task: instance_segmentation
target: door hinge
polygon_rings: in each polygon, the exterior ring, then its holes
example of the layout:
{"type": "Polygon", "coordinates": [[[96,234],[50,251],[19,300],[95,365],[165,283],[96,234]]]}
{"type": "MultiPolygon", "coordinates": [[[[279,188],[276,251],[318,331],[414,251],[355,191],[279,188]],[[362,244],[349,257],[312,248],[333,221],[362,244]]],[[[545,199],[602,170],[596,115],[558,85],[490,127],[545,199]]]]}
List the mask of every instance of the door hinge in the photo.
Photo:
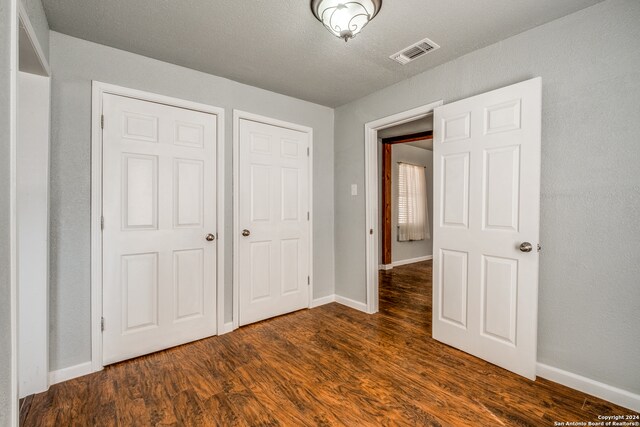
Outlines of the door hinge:
{"type": "Polygon", "coordinates": [[[308,276],[307,279],[308,285],[310,285],[310,276],[308,276]]]}
{"type": "Polygon", "coordinates": [[[370,229],[369,234],[372,235],[374,234],[374,230],[372,229],[370,229]]]}
{"type": "Polygon", "coordinates": [[[101,317],[101,331],[104,332],[105,328],[105,321],[104,317],[101,317]]]}
{"type": "Polygon", "coordinates": [[[104,230],[104,216],[101,216],[101,230],[104,230]]]}
{"type": "Polygon", "coordinates": [[[310,212],[307,212],[307,219],[309,222],[310,218],[310,212]]]}
{"type": "Polygon", "coordinates": [[[310,149],[311,148],[307,147],[307,155],[309,158],[310,154],[310,149]]]}
{"type": "Polygon", "coordinates": [[[104,115],[101,115],[101,129],[104,129],[104,115]]]}

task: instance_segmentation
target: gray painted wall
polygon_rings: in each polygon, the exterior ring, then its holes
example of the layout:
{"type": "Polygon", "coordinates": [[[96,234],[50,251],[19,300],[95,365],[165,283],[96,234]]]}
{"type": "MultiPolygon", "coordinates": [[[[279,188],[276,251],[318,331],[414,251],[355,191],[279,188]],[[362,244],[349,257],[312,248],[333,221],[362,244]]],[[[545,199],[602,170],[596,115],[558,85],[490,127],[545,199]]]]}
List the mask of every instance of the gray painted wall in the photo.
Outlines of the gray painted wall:
{"type": "Polygon", "coordinates": [[[339,108],[335,117],[336,293],[365,303],[365,196],[350,197],[350,183],[364,184],[364,123],[440,99],[447,103],[541,75],[543,81],[541,242],[544,249],[541,255],[540,278],[538,361],[637,393],[640,389],[640,321],[638,314],[640,265],[640,225],[640,173],[638,167],[640,156],[640,48],[640,2],[636,0],[610,0],[479,50],[339,108]]]}
{"type": "Polygon", "coordinates": [[[10,249],[9,245],[10,227],[10,208],[9,181],[10,173],[9,150],[10,114],[10,55],[11,33],[10,29],[11,15],[10,0],[0,0],[0,426],[8,426],[11,420],[10,415],[12,400],[18,396],[12,396],[11,383],[11,351],[10,282],[10,249]]]}
{"type": "Polygon", "coordinates": [[[433,224],[432,220],[433,216],[432,204],[433,190],[433,152],[425,149],[415,147],[405,144],[394,144],[392,150],[392,227],[391,231],[392,245],[392,261],[394,262],[421,257],[423,256],[432,255],[432,242],[431,238],[420,241],[399,242],[397,239],[398,229],[398,194],[397,181],[399,174],[399,169],[398,162],[405,162],[426,167],[425,172],[427,184],[427,210],[429,217],[429,231],[432,236],[433,224]]]}
{"type": "Polygon", "coordinates": [[[49,26],[41,0],[20,0],[23,5],[36,34],[36,36],[46,58],[49,60],[49,26]]]}
{"type": "Polygon", "coordinates": [[[334,294],[334,236],[326,230],[333,230],[333,186],[333,113],[332,109],[217,77],[56,33],[51,31],[52,104],[51,190],[51,255],[50,259],[51,281],[51,301],[50,368],[54,370],[78,364],[90,360],[90,144],[91,80],[95,80],[226,108],[225,139],[226,175],[225,201],[226,213],[225,288],[226,320],[231,320],[232,269],[232,109],[238,109],[312,127],[314,132],[314,298],[334,294]]]}

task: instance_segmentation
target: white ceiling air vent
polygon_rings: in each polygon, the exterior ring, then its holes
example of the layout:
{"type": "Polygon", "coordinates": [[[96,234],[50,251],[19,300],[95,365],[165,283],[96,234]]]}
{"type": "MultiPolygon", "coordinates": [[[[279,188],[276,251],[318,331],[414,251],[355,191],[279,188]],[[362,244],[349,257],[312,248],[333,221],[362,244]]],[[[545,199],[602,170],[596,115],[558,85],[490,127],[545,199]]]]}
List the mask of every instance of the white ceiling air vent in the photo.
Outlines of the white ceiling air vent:
{"type": "Polygon", "coordinates": [[[390,56],[391,59],[403,65],[404,65],[431,52],[441,47],[429,39],[426,38],[390,56]]]}

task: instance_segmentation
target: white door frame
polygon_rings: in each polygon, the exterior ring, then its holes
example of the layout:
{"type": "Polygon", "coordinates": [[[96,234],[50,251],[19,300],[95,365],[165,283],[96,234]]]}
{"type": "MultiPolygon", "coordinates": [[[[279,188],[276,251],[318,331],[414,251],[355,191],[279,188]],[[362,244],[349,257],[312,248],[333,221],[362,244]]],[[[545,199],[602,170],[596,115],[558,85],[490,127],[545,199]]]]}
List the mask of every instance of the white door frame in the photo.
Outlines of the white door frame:
{"type": "Polygon", "coordinates": [[[233,215],[233,302],[232,319],[233,329],[239,328],[239,240],[240,233],[239,216],[239,166],[240,120],[244,119],[270,125],[307,133],[309,137],[309,168],[308,172],[309,186],[309,210],[310,214],[309,223],[309,275],[310,279],[308,307],[311,308],[313,297],[314,276],[313,273],[313,219],[314,215],[313,206],[313,129],[309,127],[234,109],[233,114],[233,215]]]}
{"type": "Polygon", "coordinates": [[[102,233],[101,225],[102,209],[102,134],[101,122],[103,99],[103,94],[112,94],[212,114],[216,116],[217,124],[216,157],[217,179],[216,197],[217,209],[217,278],[216,290],[217,296],[217,333],[222,335],[224,324],[224,252],[225,248],[224,229],[225,220],[224,197],[224,167],[225,163],[224,152],[224,109],[208,105],[109,84],[92,80],[92,132],[91,207],[91,310],[92,372],[103,370],[102,335],[101,328],[102,306],[102,233]]]}
{"type": "Polygon", "coordinates": [[[9,29],[10,33],[9,62],[9,183],[9,270],[10,340],[10,401],[8,418],[11,426],[17,426],[19,418],[18,373],[18,302],[17,273],[18,269],[17,256],[17,175],[16,167],[17,163],[17,86],[19,59],[18,55],[19,49],[19,6],[19,0],[10,0],[10,22],[9,29]]]}
{"type": "MultiPolygon", "coordinates": [[[[11,380],[11,392],[12,400],[9,410],[11,422],[16,425],[19,414],[18,399],[28,394],[45,391],[49,384],[49,342],[47,337],[49,328],[49,313],[47,309],[49,298],[48,244],[44,261],[39,259],[36,266],[38,273],[46,277],[44,282],[20,282],[19,248],[21,237],[21,231],[18,226],[23,212],[19,210],[18,201],[24,189],[18,182],[25,164],[18,152],[21,143],[27,141],[20,133],[20,111],[24,106],[19,91],[19,75],[24,73],[20,68],[20,58],[21,46],[26,43],[37,61],[37,71],[34,67],[23,74],[27,75],[31,73],[42,78],[46,85],[39,88],[37,96],[32,95],[30,100],[45,106],[46,121],[37,124],[38,130],[46,135],[46,143],[49,144],[51,76],[50,66],[25,8],[21,1],[12,1],[10,7],[11,20],[10,71],[10,127],[9,132],[10,160],[10,272],[11,380]],[[23,290],[25,295],[36,294],[38,299],[35,303],[39,309],[29,314],[29,324],[21,324],[19,314],[20,306],[24,304],[20,297],[23,290]],[[22,351],[30,353],[29,366],[21,367],[19,358],[22,351]],[[22,369],[29,369],[29,379],[26,385],[20,375],[22,369]],[[24,337],[36,341],[35,345],[24,348],[24,337]]],[[[47,210],[48,216],[48,189],[44,188],[47,210]]],[[[47,178],[50,171],[46,167],[44,173],[47,178]]],[[[27,104],[31,109],[35,105],[27,104]]]]}
{"type": "Polygon", "coordinates": [[[366,216],[365,226],[366,246],[366,300],[367,313],[372,314],[378,312],[378,280],[379,258],[378,250],[379,230],[379,202],[378,143],[378,131],[387,128],[420,119],[432,114],[435,108],[442,105],[443,101],[441,100],[366,123],[364,128],[365,134],[365,194],[366,216]]]}

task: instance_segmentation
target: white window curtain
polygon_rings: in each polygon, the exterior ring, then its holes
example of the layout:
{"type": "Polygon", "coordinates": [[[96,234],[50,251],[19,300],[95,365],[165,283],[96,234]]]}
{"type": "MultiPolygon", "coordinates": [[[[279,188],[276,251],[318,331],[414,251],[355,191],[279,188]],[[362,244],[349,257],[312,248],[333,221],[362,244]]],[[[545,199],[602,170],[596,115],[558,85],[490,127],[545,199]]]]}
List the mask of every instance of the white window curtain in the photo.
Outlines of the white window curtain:
{"type": "Polygon", "coordinates": [[[424,167],[399,162],[398,193],[398,241],[414,241],[428,239],[430,238],[430,232],[428,223],[427,200],[425,169],[424,167]]]}

